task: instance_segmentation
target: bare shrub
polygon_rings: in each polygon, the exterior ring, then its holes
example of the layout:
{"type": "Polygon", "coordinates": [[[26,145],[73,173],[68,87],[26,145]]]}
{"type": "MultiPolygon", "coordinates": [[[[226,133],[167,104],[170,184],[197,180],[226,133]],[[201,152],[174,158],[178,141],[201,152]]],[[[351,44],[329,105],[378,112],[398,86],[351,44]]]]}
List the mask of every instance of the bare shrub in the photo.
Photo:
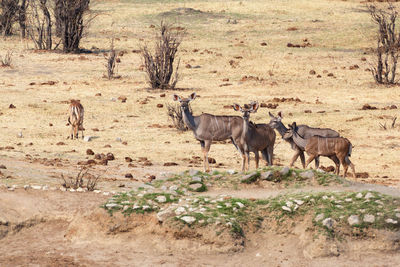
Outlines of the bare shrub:
{"type": "Polygon", "coordinates": [[[76,177],[71,177],[65,178],[63,174],[61,174],[61,177],[63,181],[62,186],[66,188],[66,189],[73,188],[71,189],[85,188],[89,191],[94,191],[96,188],[100,176],[96,177],[88,173],[88,170],[82,169],[79,172],[76,177]],[[84,178],[86,178],[86,182],[85,183],[84,178]]]}
{"type": "Polygon", "coordinates": [[[84,21],[84,16],[88,13],[90,0],[56,0],[55,7],[56,29],[56,35],[60,37],[62,42],[64,52],[78,52],[80,42],[83,36],[84,30],[87,25],[84,21]]]}
{"type": "MultiPolygon", "coordinates": [[[[174,125],[177,130],[182,131],[187,131],[188,129],[185,124],[183,120],[183,117],[181,109],[179,104],[175,105],[167,104],[167,115],[171,118],[174,125]]],[[[192,110],[190,106],[189,107],[189,111],[192,112],[192,110]]]]}
{"type": "Polygon", "coordinates": [[[113,78],[114,78],[116,64],[118,63],[118,60],[114,46],[114,37],[111,41],[110,50],[109,54],[106,56],[105,57],[107,64],[105,65],[107,69],[107,76],[109,80],[113,78]]]}
{"type": "Polygon", "coordinates": [[[377,44],[376,54],[377,58],[376,66],[372,66],[372,73],[376,82],[380,84],[392,84],[396,83],[395,79],[398,57],[399,59],[400,33],[396,28],[396,22],[398,14],[397,9],[391,4],[387,4],[389,5],[383,8],[379,8],[375,5],[368,5],[367,7],[373,21],[378,25],[377,44]]]}
{"type": "Polygon", "coordinates": [[[34,43],[36,49],[40,49],[51,50],[53,45],[52,38],[52,19],[51,15],[49,11],[50,1],[44,0],[28,0],[27,11],[27,17],[26,19],[28,23],[27,30],[28,35],[34,43]]]}
{"type": "Polygon", "coordinates": [[[156,38],[156,45],[154,53],[153,55],[145,45],[141,50],[141,54],[144,61],[149,83],[152,89],[174,89],[178,80],[179,61],[174,71],[174,63],[177,51],[181,43],[182,34],[177,31],[173,31],[171,27],[163,22],[161,22],[160,31],[156,38]],[[173,74],[175,71],[175,76],[173,79],[173,74]]]}
{"type": "Polygon", "coordinates": [[[0,55],[0,61],[1,67],[10,67],[12,63],[12,51],[7,51],[7,52],[4,57],[1,57],[0,55]]]}
{"type": "Polygon", "coordinates": [[[21,3],[19,7],[18,15],[18,19],[20,27],[21,37],[24,38],[26,37],[26,14],[27,4],[28,4],[27,0],[21,0],[21,3]]]}
{"type": "Polygon", "coordinates": [[[17,14],[19,10],[19,0],[0,0],[0,33],[1,31],[4,36],[7,36],[12,35],[12,27],[17,18],[17,14]]]}

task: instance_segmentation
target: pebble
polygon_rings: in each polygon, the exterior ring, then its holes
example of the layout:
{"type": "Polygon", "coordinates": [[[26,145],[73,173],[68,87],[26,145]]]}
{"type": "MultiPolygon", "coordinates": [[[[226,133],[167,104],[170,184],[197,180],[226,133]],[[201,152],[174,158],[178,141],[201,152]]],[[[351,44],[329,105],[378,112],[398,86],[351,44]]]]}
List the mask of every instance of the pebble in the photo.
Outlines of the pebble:
{"type": "Polygon", "coordinates": [[[369,192],[365,195],[365,199],[373,198],[375,196],[370,192],[369,192]]]}
{"type": "Polygon", "coordinates": [[[176,210],[175,208],[175,213],[176,215],[180,215],[184,213],[185,211],[186,213],[186,209],[183,207],[182,206],[178,207],[176,210]]]}
{"type": "Polygon", "coordinates": [[[43,189],[42,188],[42,186],[38,185],[32,185],[32,189],[39,190],[43,189]]]}
{"type": "Polygon", "coordinates": [[[282,206],[282,208],[283,210],[291,212],[292,210],[288,207],[286,206],[282,206]]]}
{"type": "Polygon", "coordinates": [[[361,192],[359,192],[356,196],[356,198],[361,199],[363,196],[361,192]]]}
{"type": "Polygon", "coordinates": [[[280,172],[281,175],[284,176],[288,174],[290,170],[291,169],[287,166],[286,166],[282,168],[280,172]]]}
{"type": "Polygon", "coordinates": [[[88,142],[92,141],[93,137],[91,136],[85,136],[83,140],[84,142],[88,142]]]}
{"type": "Polygon", "coordinates": [[[294,200],[297,204],[297,205],[302,206],[300,205],[304,204],[304,201],[300,200],[294,200]]]}
{"type": "Polygon", "coordinates": [[[323,225],[329,229],[332,229],[333,228],[334,220],[331,218],[327,218],[323,220],[322,223],[323,225]]]}
{"type": "Polygon", "coordinates": [[[352,215],[347,219],[349,220],[347,220],[350,226],[357,225],[355,224],[360,224],[359,216],[357,215],[352,215]]]}
{"type": "Polygon", "coordinates": [[[391,224],[396,224],[399,222],[390,218],[389,218],[385,220],[386,223],[391,224]]]}
{"type": "Polygon", "coordinates": [[[273,172],[271,171],[266,171],[268,172],[263,172],[261,175],[261,179],[263,180],[267,180],[271,178],[272,178],[273,174],[273,172]]]}
{"type": "Polygon", "coordinates": [[[375,216],[370,214],[365,214],[367,215],[364,215],[363,221],[367,223],[374,223],[375,221],[375,216]]]}
{"type": "Polygon", "coordinates": [[[160,203],[164,203],[168,200],[167,199],[165,196],[161,195],[159,196],[157,196],[156,201],[160,203]]]}
{"type": "Polygon", "coordinates": [[[202,180],[202,178],[198,176],[193,176],[192,179],[192,181],[201,182],[202,180]]]}
{"type": "Polygon", "coordinates": [[[300,173],[300,176],[305,179],[310,179],[314,178],[314,172],[310,170],[300,173]]]}
{"type": "Polygon", "coordinates": [[[236,172],[236,170],[232,170],[234,169],[230,170],[227,170],[226,172],[231,175],[235,174],[236,172]]]}
{"type": "Polygon", "coordinates": [[[184,216],[180,218],[180,219],[189,224],[191,224],[196,221],[196,218],[192,216],[184,216]]]}
{"type": "Polygon", "coordinates": [[[322,213],[320,214],[319,214],[315,217],[315,221],[318,222],[322,220],[323,218],[324,220],[324,214],[322,213]]]}
{"type": "Polygon", "coordinates": [[[246,206],[244,204],[240,202],[236,202],[235,204],[240,208],[244,208],[246,206]]]}

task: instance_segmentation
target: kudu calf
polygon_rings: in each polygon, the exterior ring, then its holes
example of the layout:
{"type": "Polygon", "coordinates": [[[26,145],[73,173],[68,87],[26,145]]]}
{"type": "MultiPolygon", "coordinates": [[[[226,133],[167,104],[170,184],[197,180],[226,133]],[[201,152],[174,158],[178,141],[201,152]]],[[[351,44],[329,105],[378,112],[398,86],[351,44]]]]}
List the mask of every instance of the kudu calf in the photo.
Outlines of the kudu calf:
{"type": "Polygon", "coordinates": [[[249,121],[250,117],[250,113],[255,113],[258,109],[259,106],[257,102],[253,102],[248,105],[241,106],[237,104],[233,105],[234,110],[242,112],[242,116],[244,121],[242,133],[237,140],[234,140],[242,155],[242,171],[245,171],[249,169],[249,153],[252,152],[255,154],[255,158],[256,170],[259,165],[259,151],[261,151],[263,158],[268,164],[268,165],[272,165],[274,145],[275,143],[276,135],[273,129],[269,125],[265,124],[254,124],[249,121]]]}
{"type": "MultiPolygon", "coordinates": [[[[327,128],[313,128],[306,125],[297,125],[295,131],[302,137],[306,139],[310,138],[317,135],[323,137],[339,137],[340,135],[339,133],[331,129],[327,128]]],[[[292,148],[295,152],[289,165],[292,166],[300,155],[301,162],[304,169],[306,167],[305,162],[304,151],[305,147],[301,147],[294,142],[292,138],[288,138],[284,140],[289,142],[292,148]]],[[[271,119],[269,125],[273,128],[277,130],[283,138],[283,136],[288,130],[282,122],[282,115],[280,111],[277,116],[275,116],[269,112],[269,115],[271,119]]],[[[319,166],[319,156],[315,158],[315,167],[318,168],[319,166]]],[[[339,162],[335,155],[329,158],[331,158],[335,163],[337,165],[339,162]]]]}
{"type": "Polygon", "coordinates": [[[344,167],[344,177],[346,177],[347,172],[349,164],[352,169],[354,177],[356,177],[355,168],[351,162],[349,158],[351,155],[352,149],[352,145],[348,139],[341,137],[329,137],[313,136],[308,139],[305,139],[300,136],[296,130],[296,124],[295,122],[291,125],[289,125],[288,131],[284,134],[283,138],[286,140],[292,138],[296,145],[300,146],[305,148],[305,152],[309,155],[309,157],[306,162],[306,168],[310,162],[319,156],[323,156],[330,157],[334,156],[341,162],[336,164],[336,174],[339,175],[340,165],[341,163],[344,167]]]}
{"type": "Polygon", "coordinates": [[[189,103],[196,98],[196,93],[192,93],[188,98],[182,98],[175,94],[173,96],[173,100],[180,102],[183,119],[186,126],[193,131],[195,138],[200,141],[203,154],[204,171],[210,171],[208,160],[208,155],[212,141],[222,141],[230,138],[235,146],[238,147],[233,140],[240,136],[243,128],[243,119],[238,116],[217,116],[210,114],[204,113],[198,116],[193,116],[189,108],[189,103]]]}
{"type": "Polygon", "coordinates": [[[83,128],[84,110],[83,106],[82,105],[79,100],[71,100],[71,101],[68,112],[69,113],[68,122],[71,126],[71,139],[75,138],[78,139],[78,131],[80,130],[82,134],[82,138],[84,138],[84,136],[83,132],[85,129],[83,128]]]}

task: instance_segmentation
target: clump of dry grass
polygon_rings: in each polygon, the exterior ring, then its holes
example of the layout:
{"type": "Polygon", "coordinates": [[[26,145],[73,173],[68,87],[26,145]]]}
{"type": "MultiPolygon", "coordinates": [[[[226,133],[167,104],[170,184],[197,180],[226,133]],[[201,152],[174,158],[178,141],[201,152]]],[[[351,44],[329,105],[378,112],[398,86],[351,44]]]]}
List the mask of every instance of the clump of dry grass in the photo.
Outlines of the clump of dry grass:
{"type": "MultiPolygon", "coordinates": [[[[167,115],[171,118],[176,129],[180,131],[187,131],[188,129],[184,123],[183,118],[182,112],[179,104],[177,105],[175,105],[167,104],[167,115]]],[[[189,105],[190,112],[192,112],[191,108],[189,105]]]]}
{"type": "Polygon", "coordinates": [[[94,191],[96,188],[100,176],[96,176],[89,174],[87,169],[81,169],[77,175],[78,176],[65,178],[63,174],[61,174],[61,177],[63,181],[62,186],[68,189],[70,188],[75,189],[81,188],[85,188],[89,191],[94,191]],[[84,178],[86,178],[86,182],[85,183],[84,178]]]}
{"type": "Polygon", "coordinates": [[[12,62],[12,51],[7,51],[7,52],[4,57],[1,57],[0,55],[0,61],[1,67],[10,67],[12,62]]]}

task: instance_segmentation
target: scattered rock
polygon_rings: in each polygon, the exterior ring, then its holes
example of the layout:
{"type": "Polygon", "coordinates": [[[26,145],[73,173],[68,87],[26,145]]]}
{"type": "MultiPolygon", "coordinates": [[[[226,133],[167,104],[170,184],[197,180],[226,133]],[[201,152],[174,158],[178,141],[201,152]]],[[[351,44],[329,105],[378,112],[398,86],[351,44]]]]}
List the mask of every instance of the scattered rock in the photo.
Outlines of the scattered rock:
{"type": "Polygon", "coordinates": [[[240,202],[236,202],[235,204],[240,208],[244,208],[246,206],[244,204],[240,202]]]}
{"type": "Polygon", "coordinates": [[[163,108],[163,104],[157,104],[157,108],[163,108]]]}
{"type": "Polygon", "coordinates": [[[63,142],[59,142],[57,143],[55,144],[57,145],[67,145],[63,142]]]}
{"type": "Polygon", "coordinates": [[[160,97],[166,97],[166,95],[167,94],[164,93],[160,94],[160,97]]]}
{"type": "Polygon", "coordinates": [[[347,220],[350,226],[356,225],[360,224],[359,216],[357,215],[352,215],[347,219],[349,220],[347,220]]]}
{"type": "Polygon", "coordinates": [[[390,218],[389,218],[385,220],[386,223],[391,224],[396,224],[399,222],[390,218]]]}
{"type": "Polygon", "coordinates": [[[4,165],[0,165],[0,169],[6,169],[8,168],[4,165]]]}
{"type": "Polygon", "coordinates": [[[332,229],[334,224],[334,220],[331,218],[327,218],[323,220],[322,223],[323,225],[329,229],[332,229]]]}
{"type": "Polygon", "coordinates": [[[304,178],[305,179],[313,179],[314,177],[314,172],[310,170],[300,173],[300,177],[304,178]]]}
{"type": "Polygon", "coordinates": [[[122,142],[122,139],[119,137],[118,137],[114,140],[117,142],[122,142]]]}
{"type": "Polygon", "coordinates": [[[83,140],[84,142],[88,142],[92,141],[93,137],[91,136],[85,136],[83,140]]]}
{"type": "Polygon", "coordinates": [[[312,111],[310,110],[304,110],[304,113],[312,113],[312,111]]]}
{"type": "Polygon", "coordinates": [[[189,185],[189,189],[192,191],[200,192],[201,191],[206,191],[201,189],[203,188],[201,187],[205,186],[200,182],[201,183],[195,182],[197,183],[193,183],[189,185]]]}
{"type": "Polygon", "coordinates": [[[198,176],[193,176],[192,179],[192,181],[197,182],[202,182],[202,178],[198,176]]]}
{"type": "Polygon", "coordinates": [[[157,213],[157,218],[159,222],[163,222],[167,220],[169,218],[175,216],[175,212],[174,212],[172,207],[171,206],[169,207],[168,208],[157,213]]]}
{"type": "Polygon", "coordinates": [[[368,192],[365,196],[364,198],[367,199],[373,198],[375,196],[370,192],[368,192]]]}
{"type": "Polygon", "coordinates": [[[267,43],[265,42],[260,43],[261,46],[267,46],[267,43]]]}
{"type": "Polygon", "coordinates": [[[360,109],[363,110],[376,110],[377,108],[377,107],[369,105],[370,104],[364,104],[362,108],[360,109]]]}
{"type": "Polygon", "coordinates": [[[258,172],[254,172],[252,173],[251,173],[242,177],[241,182],[241,183],[245,183],[249,184],[254,182],[258,180],[257,179],[261,176],[260,175],[258,172]]]}
{"type": "Polygon", "coordinates": [[[86,152],[87,155],[94,155],[95,154],[92,149],[87,149],[86,152]]]}
{"type": "Polygon", "coordinates": [[[106,159],[110,161],[115,160],[115,158],[113,154],[114,153],[109,152],[108,154],[107,152],[106,159]]]}
{"type": "Polygon", "coordinates": [[[227,170],[226,172],[231,175],[235,174],[237,172],[234,170],[227,170]]]}
{"type": "Polygon", "coordinates": [[[125,157],[125,162],[132,162],[133,161],[132,158],[128,157],[125,157]]]}
{"type": "Polygon", "coordinates": [[[102,96],[102,94],[100,93],[96,93],[95,96],[102,96]]]}
{"type": "Polygon", "coordinates": [[[318,222],[322,220],[322,218],[323,220],[325,216],[322,212],[321,214],[319,214],[315,217],[315,221],[318,222]]]}
{"type": "Polygon", "coordinates": [[[184,216],[180,218],[182,220],[188,224],[191,224],[196,221],[196,218],[192,216],[184,216]]]}
{"type": "Polygon", "coordinates": [[[360,192],[356,194],[356,198],[361,199],[363,196],[364,195],[360,192]]]}
{"type": "Polygon", "coordinates": [[[160,196],[157,196],[156,201],[160,203],[164,203],[168,200],[167,199],[165,196],[161,195],[158,195],[160,196]]]}
{"type": "Polygon", "coordinates": [[[122,96],[122,95],[118,97],[118,101],[119,100],[123,103],[125,103],[127,101],[127,97],[126,96],[122,96]]]}
{"type": "Polygon", "coordinates": [[[215,164],[216,162],[217,161],[213,158],[209,157],[208,160],[209,164],[215,164]]]}
{"type": "Polygon", "coordinates": [[[273,172],[271,171],[267,171],[262,173],[260,178],[263,180],[269,180],[267,181],[271,180],[272,176],[273,178],[273,172]]]}
{"type": "Polygon", "coordinates": [[[363,220],[364,222],[369,223],[374,223],[375,221],[375,216],[370,214],[366,214],[365,216],[364,214],[363,220]]]}
{"type": "Polygon", "coordinates": [[[177,166],[178,164],[174,162],[167,162],[162,165],[164,166],[177,166]]]}
{"type": "Polygon", "coordinates": [[[315,75],[316,73],[316,71],[314,70],[310,70],[309,73],[311,75],[315,75]]]}
{"type": "Polygon", "coordinates": [[[280,174],[283,176],[288,175],[290,171],[290,168],[287,166],[284,167],[280,170],[280,174]]]}
{"type": "Polygon", "coordinates": [[[282,208],[283,210],[291,212],[292,210],[288,207],[286,206],[282,206],[282,208]]]}
{"type": "Polygon", "coordinates": [[[125,178],[127,178],[132,179],[133,177],[134,176],[130,173],[126,173],[128,174],[125,174],[125,178]]]}
{"type": "Polygon", "coordinates": [[[176,210],[175,208],[175,213],[176,215],[180,215],[184,213],[185,211],[186,213],[186,209],[183,207],[182,206],[178,207],[176,210]]]}
{"type": "Polygon", "coordinates": [[[9,105],[9,109],[15,109],[17,107],[15,105],[11,104],[9,105]]]}
{"type": "Polygon", "coordinates": [[[17,135],[18,138],[23,138],[23,136],[22,132],[19,132],[17,135]]]}

